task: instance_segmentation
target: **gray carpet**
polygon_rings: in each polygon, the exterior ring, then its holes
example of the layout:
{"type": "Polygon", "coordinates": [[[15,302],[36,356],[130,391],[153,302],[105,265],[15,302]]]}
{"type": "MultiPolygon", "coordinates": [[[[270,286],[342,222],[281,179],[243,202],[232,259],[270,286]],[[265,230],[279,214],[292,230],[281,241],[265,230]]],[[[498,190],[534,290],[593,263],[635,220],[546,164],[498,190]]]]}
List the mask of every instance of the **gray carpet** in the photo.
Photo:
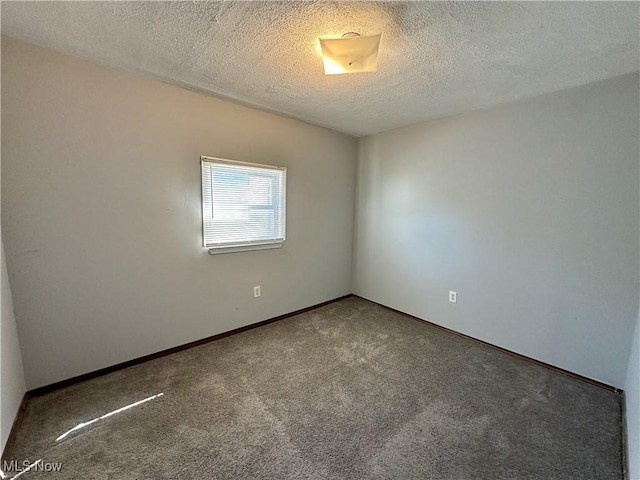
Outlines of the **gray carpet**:
{"type": "Polygon", "coordinates": [[[622,479],[620,401],[616,394],[571,378],[390,311],[360,298],[349,298],[300,315],[29,400],[26,417],[8,457],[62,463],[60,473],[26,472],[20,479],[394,479],[622,479]],[[55,442],[57,437],[79,424],[161,392],[161,396],[88,425],[55,442]]]}

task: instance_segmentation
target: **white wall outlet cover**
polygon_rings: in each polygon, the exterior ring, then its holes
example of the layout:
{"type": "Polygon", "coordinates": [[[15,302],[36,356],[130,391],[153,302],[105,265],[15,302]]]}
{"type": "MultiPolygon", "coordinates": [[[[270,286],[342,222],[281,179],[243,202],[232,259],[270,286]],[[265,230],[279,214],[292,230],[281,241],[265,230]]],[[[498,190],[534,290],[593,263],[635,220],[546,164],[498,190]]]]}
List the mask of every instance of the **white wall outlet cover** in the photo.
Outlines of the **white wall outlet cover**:
{"type": "Polygon", "coordinates": [[[254,286],[253,290],[254,292],[254,298],[257,298],[261,296],[261,287],[259,286],[254,286]]]}
{"type": "Polygon", "coordinates": [[[449,291],[449,302],[453,303],[457,303],[457,292],[451,291],[449,291]]]}

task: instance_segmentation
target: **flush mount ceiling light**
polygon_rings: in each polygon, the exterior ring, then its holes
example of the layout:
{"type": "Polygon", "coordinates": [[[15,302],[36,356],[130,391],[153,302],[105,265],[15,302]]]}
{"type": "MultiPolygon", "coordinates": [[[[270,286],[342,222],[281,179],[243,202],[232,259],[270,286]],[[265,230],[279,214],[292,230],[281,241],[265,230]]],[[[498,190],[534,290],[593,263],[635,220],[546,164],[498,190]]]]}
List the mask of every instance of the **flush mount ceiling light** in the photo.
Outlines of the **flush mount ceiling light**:
{"type": "Polygon", "coordinates": [[[342,38],[332,39],[320,39],[325,74],[345,74],[350,73],[373,72],[377,71],[377,58],[381,35],[361,36],[354,32],[350,32],[343,35],[342,38]]]}

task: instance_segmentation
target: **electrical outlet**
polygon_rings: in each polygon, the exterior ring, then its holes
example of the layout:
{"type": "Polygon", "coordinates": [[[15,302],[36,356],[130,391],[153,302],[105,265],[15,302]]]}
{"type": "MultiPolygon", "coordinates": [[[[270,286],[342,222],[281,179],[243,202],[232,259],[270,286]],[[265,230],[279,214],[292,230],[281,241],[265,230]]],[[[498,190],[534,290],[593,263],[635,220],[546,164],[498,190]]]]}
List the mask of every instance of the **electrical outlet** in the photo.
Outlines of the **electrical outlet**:
{"type": "Polygon", "coordinates": [[[449,302],[452,303],[457,303],[457,292],[453,291],[449,291],[449,302]]]}
{"type": "Polygon", "coordinates": [[[261,297],[261,287],[259,286],[254,286],[253,288],[254,298],[258,298],[261,297]]]}

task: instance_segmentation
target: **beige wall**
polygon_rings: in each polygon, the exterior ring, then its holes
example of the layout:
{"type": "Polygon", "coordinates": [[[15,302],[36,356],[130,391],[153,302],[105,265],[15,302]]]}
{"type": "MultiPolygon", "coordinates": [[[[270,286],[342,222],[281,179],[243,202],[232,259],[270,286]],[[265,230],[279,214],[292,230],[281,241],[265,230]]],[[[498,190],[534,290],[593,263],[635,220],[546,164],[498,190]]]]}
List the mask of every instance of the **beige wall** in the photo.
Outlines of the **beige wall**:
{"type": "Polygon", "coordinates": [[[5,253],[2,238],[1,227],[0,230],[0,288],[1,292],[0,301],[0,407],[0,455],[3,452],[26,389],[21,352],[13,306],[12,295],[6,265],[5,253]]]}
{"type": "Polygon", "coordinates": [[[0,244],[1,270],[1,299],[0,324],[0,453],[3,451],[26,388],[21,354],[12,302],[12,296],[7,274],[4,249],[0,244]]]}
{"type": "Polygon", "coordinates": [[[626,405],[627,435],[627,439],[629,471],[629,478],[632,480],[640,480],[640,310],[636,322],[626,375],[626,380],[624,385],[626,405]]]}
{"type": "Polygon", "coordinates": [[[415,125],[362,139],[359,168],[354,293],[539,360],[623,388],[634,325],[637,317],[639,273],[639,93],[637,73],[488,110],[415,125]],[[448,303],[448,290],[458,291],[458,304],[448,303]]]}
{"type": "Polygon", "coordinates": [[[640,316],[633,334],[633,342],[627,370],[626,381],[624,386],[626,403],[627,425],[628,432],[627,439],[629,459],[629,478],[633,480],[640,480],[640,316]]]}
{"type": "Polygon", "coordinates": [[[348,136],[286,118],[264,113],[3,37],[2,46],[2,226],[28,385],[32,388],[299,309],[350,293],[357,140],[348,136]],[[283,249],[210,256],[201,246],[200,155],[288,166],[287,241],[283,249]],[[262,297],[254,300],[251,287],[262,285],[262,297]]]}

